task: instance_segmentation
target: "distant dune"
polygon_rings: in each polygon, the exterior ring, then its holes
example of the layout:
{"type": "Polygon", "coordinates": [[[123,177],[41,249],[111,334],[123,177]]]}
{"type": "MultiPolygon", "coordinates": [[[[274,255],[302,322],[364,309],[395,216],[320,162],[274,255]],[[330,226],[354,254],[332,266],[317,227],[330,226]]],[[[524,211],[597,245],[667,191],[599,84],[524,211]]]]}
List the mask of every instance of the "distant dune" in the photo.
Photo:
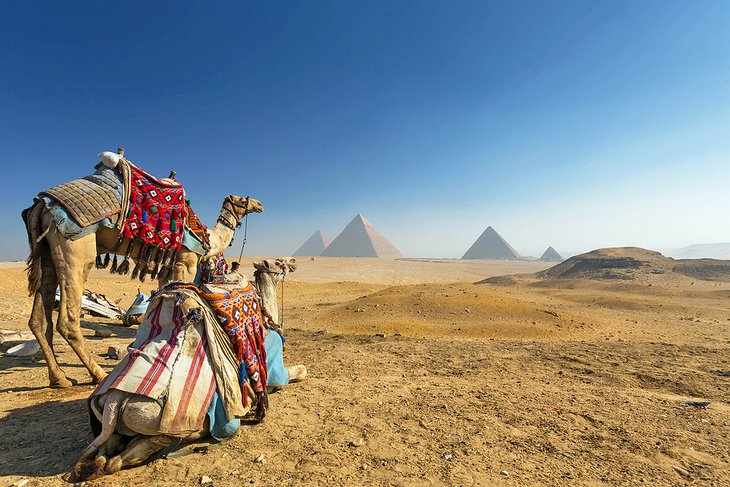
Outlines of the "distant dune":
{"type": "Polygon", "coordinates": [[[662,252],[667,256],[679,259],[694,259],[705,258],[730,260],[730,242],[719,243],[696,244],[677,249],[669,249],[662,252]]]}
{"type": "Polygon", "coordinates": [[[526,276],[492,277],[479,282],[502,284],[520,279],[557,280],[561,279],[619,281],[634,281],[638,283],[669,285],[683,281],[697,279],[708,281],[730,282],[730,260],[702,259],[675,259],[666,257],[658,252],[635,247],[621,247],[599,249],[572,257],[548,269],[526,276]]]}

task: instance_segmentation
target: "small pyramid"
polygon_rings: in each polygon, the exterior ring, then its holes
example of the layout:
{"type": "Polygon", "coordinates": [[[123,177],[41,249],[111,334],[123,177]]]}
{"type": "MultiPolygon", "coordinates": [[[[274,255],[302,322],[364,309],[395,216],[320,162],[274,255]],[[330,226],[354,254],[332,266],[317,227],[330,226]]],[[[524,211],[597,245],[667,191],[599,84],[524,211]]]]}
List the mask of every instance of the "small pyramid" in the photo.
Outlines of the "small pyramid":
{"type": "Polygon", "coordinates": [[[560,254],[551,246],[549,246],[542,255],[539,260],[549,262],[561,262],[564,260],[560,254]]]}
{"type": "Polygon", "coordinates": [[[480,236],[463,256],[462,259],[484,259],[507,260],[518,260],[522,258],[490,225],[480,236]]]}
{"type": "Polygon", "coordinates": [[[390,243],[362,214],[358,214],[332,242],[321,254],[322,256],[339,257],[368,257],[391,258],[400,258],[404,255],[390,243]]]}
{"type": "Polygon", "coordinates": [[[319,256],[333,240],[330,237],[322,232],[321,230],[317,230],[296,252],[291,255],[296,256],[319,256]]]}

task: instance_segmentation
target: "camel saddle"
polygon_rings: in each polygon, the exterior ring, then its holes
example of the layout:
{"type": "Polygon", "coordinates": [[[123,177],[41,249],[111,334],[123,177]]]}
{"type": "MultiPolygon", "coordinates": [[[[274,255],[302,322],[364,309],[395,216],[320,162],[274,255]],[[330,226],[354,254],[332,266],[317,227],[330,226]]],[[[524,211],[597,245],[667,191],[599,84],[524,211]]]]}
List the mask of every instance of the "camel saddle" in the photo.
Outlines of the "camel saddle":
{"type": "Polygon", "coordinates": [[[121,206],[124,189],[124,183],[120,174],[112,169],[102,167],[93,174],[85,177],[66,182],[42,192],[38,195],[47,195],[63,206],[82,228],[92,225],[106,218],[117,214],[117,221],[121,215],[121,206]]]}

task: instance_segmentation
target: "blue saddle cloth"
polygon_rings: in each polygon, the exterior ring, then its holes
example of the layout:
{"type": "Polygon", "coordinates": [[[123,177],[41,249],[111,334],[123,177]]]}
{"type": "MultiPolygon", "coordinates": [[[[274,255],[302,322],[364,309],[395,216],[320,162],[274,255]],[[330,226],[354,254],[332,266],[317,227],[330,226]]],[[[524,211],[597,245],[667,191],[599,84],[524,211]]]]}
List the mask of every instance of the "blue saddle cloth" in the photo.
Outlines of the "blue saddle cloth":
{"type": "MultiPolygon", "coordinates": [[[[272,330],[267,330],[267,334],[265,338],[265,347],[267,355],[268,386],[283,386],[289,384],[289,375],[283,361],[283,340],[280,334],[272,330]]],[[[222,402],[219,398],[216,392],[208,411],[211,435],[219,441],[223,441],[234,436],[240,427],[240,419],[227,420],[225,410],[222,402]]]]}

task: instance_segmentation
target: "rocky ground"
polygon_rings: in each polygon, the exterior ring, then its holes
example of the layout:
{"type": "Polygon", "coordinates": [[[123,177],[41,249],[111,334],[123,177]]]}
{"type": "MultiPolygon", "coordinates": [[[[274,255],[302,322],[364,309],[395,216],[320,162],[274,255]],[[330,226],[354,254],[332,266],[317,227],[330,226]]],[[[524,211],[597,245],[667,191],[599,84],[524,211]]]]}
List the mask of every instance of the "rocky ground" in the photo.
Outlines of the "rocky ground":
{"type": "MultiPolygon", "coordinates": [[[[629,280],[541,279],[535,276],[475,285],[476,280],[507,273],[536,272],[548,266],[538,262],[399,261],[321,258],[302,262],[286,283],[287,362],[307,364],[309,379],[272,395],[270,413],[262,424],[245,427],[229,442],[178,458],[157,461],[101,479],[94,485],[199,485],[205,476],[216,485],[363,485],[637,485],[727,485],[730,481],[730,284],[723,281],[679,280],[645,281],[638,275],[629,280]],[[709,408],[682,405],[692,401],[710,401],[709,408]]],[[[58,346],[62,367],[81,384],[67,390],[48,390],[45,365],[30,358],[0,358],[0,486],[29,480],[25,485],[67,485],[62,477],[90,439],[84,400],[94,388],[68,346],[58,346]]],[[[6,264],[0,271],[0,328],[23,330],[30,307],[20,266],[6,264]]],[[[109,346],[129,344],[135,331],[103,319],[85,317],[83,326],[89,345],[104,368],[111,369],[117,361],[100,356],[109,346]],[[93,337],[96,329],[112,330],[111,338],[93,337]]],[[[88,286],[127,307],[138,284],[94,270],[88,286]]]]}

